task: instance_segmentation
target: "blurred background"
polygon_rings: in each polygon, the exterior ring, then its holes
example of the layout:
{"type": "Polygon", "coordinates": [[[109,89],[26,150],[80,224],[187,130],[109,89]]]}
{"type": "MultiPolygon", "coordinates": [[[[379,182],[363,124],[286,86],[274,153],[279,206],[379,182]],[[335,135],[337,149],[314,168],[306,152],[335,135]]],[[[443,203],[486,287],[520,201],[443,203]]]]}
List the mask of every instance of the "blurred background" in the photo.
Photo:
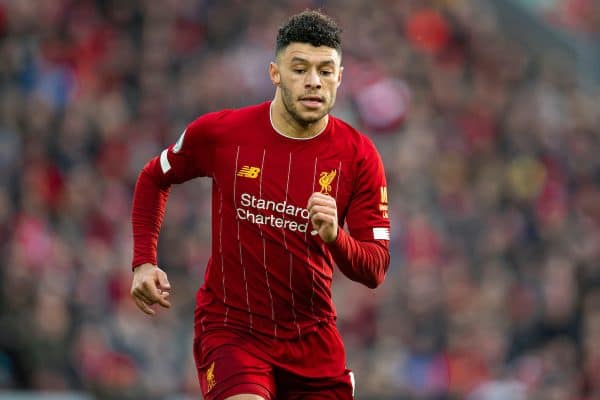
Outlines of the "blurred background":
{"type": "Polygon", "coordinates": [[[386,164],[393,231],[391,268],[383,286],[372,292],[337,274],[333,289],[350,368],[357,374],[357,399],[582,400],[600,399],[600,156],[600,2],[596,0],[333,0],[329,1],[213,0],[0,0],[0,386],[2,399],[201,399],[191,352],[194,299],[210,249],[210,181],[200,180],[173,188],[160,238],[159,257],[172,282],[174,309],[149,319],[130,300],[132,241],[129,217],[134,182],[144,163],[174,141],[187,124],[202,113],[265,101],[274,95],[267,73],[277,28],[287,16],[309,7],[320,7],[343,25],[345,75],[334,112],[374,139],[386,164]]]}

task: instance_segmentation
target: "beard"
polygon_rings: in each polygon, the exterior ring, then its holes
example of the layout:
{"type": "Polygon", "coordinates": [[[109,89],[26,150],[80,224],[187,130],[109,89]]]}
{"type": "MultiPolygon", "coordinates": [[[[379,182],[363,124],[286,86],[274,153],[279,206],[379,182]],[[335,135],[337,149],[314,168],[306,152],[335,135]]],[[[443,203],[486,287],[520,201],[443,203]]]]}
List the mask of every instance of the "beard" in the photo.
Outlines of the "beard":
{"type": "Polygon", "coordinates": [[[325,99],[323,103],[325,107],[319,111],[317,115],[303,116],[298,109],[298,104],[291,91],[284,85],[280,84],[280,88],[284,107],[289,114],[300,126],[305,127],[309,126],[309,125],[318,121],[327,115],[333,106],[333,100],[329,102],[325,99]]]}

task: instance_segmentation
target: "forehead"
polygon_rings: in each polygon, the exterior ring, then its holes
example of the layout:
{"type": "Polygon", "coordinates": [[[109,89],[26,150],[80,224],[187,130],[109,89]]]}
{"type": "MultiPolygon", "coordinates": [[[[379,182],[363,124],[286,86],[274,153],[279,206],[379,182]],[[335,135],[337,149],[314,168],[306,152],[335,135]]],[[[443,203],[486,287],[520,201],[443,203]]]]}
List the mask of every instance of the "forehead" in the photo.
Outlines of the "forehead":
{"type": "Polygon", "coordinates": [[[307,43],[291,43],[283,50],[280,56],[283,61],[291,62],[297,60],[304,60],[309,63],[314,64],[320,64],[326,62],[331,62],[336,65],[340,65],[340,55],[336,49],[325,46],[319,46],[317,47],[307,43]]]}

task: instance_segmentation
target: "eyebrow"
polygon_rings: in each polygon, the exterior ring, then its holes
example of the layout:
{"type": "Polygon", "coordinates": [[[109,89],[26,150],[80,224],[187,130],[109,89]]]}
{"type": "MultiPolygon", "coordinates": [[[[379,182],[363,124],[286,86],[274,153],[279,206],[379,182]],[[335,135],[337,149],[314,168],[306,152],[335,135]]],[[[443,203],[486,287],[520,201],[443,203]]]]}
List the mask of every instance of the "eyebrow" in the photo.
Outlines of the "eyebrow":
{"type": "MultiPolygon", "coordinates": [[[[291,63],[300,62],[298,63],[310,64],[310,62],[306,59],[301,57],[295,56],[291,59],[291,63]]],[[[318,63],[319,66],[326,65],[335,65],[335,61],[333,59],[329,59],[318,63]]]]}

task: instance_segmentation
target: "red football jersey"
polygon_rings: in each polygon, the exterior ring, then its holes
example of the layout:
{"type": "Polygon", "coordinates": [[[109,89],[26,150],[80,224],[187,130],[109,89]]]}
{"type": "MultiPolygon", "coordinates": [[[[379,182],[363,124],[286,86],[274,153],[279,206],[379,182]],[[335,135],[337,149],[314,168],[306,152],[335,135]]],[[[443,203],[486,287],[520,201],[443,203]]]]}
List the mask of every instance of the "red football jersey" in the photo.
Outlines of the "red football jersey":
{"type": "MultiPolygon", "coordinates": [[[[313,330],[319,322],[335,319],[335,311],[331,297],[331,287],[334,264],[331,254],[319,236],[312,236],[307,203],[313,192],[327,193],[336,199],[340,228],[345,222],[352,237],[359,240],[389,240],[386,181],[380,156],[370,140],[342,121],[332,116],[323,132],[309,139],[293,139],[275,131],[270,119],[270,101],[255,106],[206,114],[190,124],[175,144],[166,149],[144,169],[158,185],[165,200],[169,185],[202,176],[212,178],[212,253],[206,270],[204,283],[197,295],[197,330],[228,327],[258,332],[279,338],[293,338],[313,330]]],[[[134,266],[144,262],[156,263],[156,244],[137,236],[134,252],[134,266]]]]}

